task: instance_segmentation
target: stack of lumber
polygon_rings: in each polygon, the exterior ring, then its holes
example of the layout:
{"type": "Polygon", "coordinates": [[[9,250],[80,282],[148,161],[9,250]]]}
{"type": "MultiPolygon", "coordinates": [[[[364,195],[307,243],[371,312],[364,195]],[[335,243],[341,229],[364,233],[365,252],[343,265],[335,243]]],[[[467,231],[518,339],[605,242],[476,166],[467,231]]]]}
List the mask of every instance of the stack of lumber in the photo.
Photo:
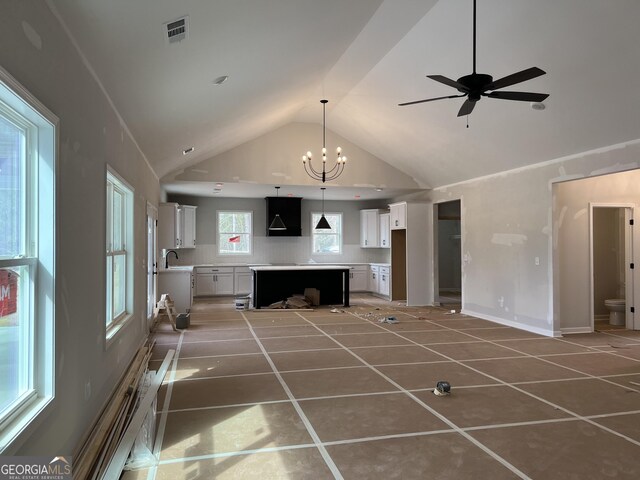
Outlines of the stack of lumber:
{"type": "Polygon", "coordinates": [[[140,348],[121,382],[96,421],[89,431],[79,451],[74,453],[74,478],[83,479],[101,479],[111,457],[112,457],[134,411],[138,400],[138,388],[147,369],[151,355],[152,345],[140,348]]]}

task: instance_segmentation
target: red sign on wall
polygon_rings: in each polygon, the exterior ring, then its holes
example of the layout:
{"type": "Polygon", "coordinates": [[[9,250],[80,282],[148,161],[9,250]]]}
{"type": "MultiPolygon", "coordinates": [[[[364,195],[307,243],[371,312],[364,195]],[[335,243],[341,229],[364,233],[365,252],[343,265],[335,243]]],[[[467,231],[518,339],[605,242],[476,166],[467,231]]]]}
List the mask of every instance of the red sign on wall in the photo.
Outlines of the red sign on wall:
{"type": "Polygon", "coordinates": [[[0,270],[0,318],[14,313],[17,311],[17,283],[18,277],[15,272],[8,270],[0,270]]]}

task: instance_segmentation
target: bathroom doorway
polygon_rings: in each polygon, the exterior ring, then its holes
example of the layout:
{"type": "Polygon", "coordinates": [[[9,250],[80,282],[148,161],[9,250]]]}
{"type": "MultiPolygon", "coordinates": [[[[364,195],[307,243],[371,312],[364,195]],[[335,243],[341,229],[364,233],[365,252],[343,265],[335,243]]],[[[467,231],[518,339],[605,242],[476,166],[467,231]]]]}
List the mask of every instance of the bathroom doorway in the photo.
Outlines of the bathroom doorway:
{"type": "Polygon", "coordinates": [[[462,242],[461,227],[461,204],[460,200],[435,204],[434,206],[435,246],[434,258],[435,268],[434,282],[435,288],[434,296],[437,304],[444,305],[462,305],[462,299],[461,246],[462,242]]]}
{"type": "Polygon", "coordinates": [[[621,328],[634,329],[633,276],[633,206],[624,204],[606,204],[590,203],[590,250],[591,294],[590,298],[591,326],[593,331],[598,330],[621,328]],[[620,312],[611,319],[611,309],[619,308],[620,312]]]}

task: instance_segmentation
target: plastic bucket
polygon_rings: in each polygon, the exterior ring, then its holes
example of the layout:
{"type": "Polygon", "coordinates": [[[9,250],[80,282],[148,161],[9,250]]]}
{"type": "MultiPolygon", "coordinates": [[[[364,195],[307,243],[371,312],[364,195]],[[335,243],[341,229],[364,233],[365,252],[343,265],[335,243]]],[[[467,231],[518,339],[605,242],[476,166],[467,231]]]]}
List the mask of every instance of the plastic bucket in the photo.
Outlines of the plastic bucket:
{"type": "Polygon", "coordinates": [[[235,298],[235,309],[238,310],[244,310],[248,309],[250,300],[250,297],[246,296],[248,297],[239,297],[235,298]]]}

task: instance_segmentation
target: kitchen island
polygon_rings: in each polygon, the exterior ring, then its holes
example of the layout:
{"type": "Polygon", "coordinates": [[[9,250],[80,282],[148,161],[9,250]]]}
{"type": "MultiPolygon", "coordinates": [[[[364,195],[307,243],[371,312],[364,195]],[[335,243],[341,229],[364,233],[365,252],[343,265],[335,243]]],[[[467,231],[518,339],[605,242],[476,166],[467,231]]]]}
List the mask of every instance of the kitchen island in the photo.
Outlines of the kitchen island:
{"type": "Polygon", "coordinates": [[[303,294],[306,288],[317,288],[320,292],[320,304],[325,305],[343,304],[345,308],[349,306],[349,275],[350,267],[341,265],[326,265],[281,266],[254,266],[250,267],[253,273],[253,308],[260,308],[288,298],[295,294],[303,294]]]}

